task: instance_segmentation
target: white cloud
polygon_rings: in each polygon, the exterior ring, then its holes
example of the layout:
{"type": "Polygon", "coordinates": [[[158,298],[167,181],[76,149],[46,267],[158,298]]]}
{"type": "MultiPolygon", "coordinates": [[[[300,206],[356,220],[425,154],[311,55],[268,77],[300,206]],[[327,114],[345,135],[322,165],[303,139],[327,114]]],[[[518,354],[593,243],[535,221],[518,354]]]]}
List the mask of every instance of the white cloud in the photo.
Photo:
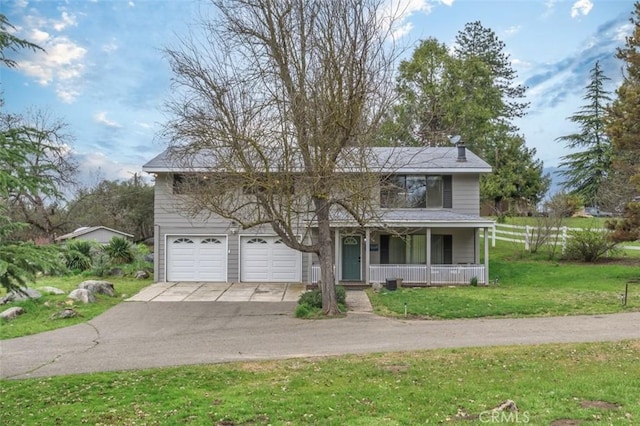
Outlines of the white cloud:
{"type": "Polygon", "coordinates": [[[48,32],[39,30],[34,28],[31,32],[29,39],[30,41],[39,45],[44,43],[49,39],[50,35],[48,32]]]}
{"type": "Polygon", "coordinates": [[[70,14],[63,10],[60,20],[53,21],[53,27],[55,30],[60,32],[69,26],[77,26],[77,21],[75,15],[70,14]]]}
{"type": "Polygon", "coordinates": [[[141,168],[139,164],[132,164],[120,163],[113,160],[103,153],[99,151],[87,153],[74,152],[73,156],[82,166],[79,171],[78,179],[82,186],[89,187],[94,186],[103,180],[128,180],[137,172],[146,182],[150,182],[150,178],[147,174],[141,173],[141,168]]]}
{"type": "Polygon", "coordinates": [[[23,9],[27,7],[28,3],[28,0],[15,0],[14,2],[14,6],[19,9],[23,9]]]}
{"type": "Polygon", "coordinates": [[[593,7],[593,4],[591,0],[577,0],[573,5],[571,11],[571,17],[574,18],[578,17],[581,14],[585,16],[589,14],[593,7]]]}
{"type": "Polygon", "coordinates": [[[118,50],[119,46],[116,42],[114,38],[113,40],[108,43],[102,45],[102,46],[101,50],[106,53],[112,53],[118,50]]]}
{"type": "Polygon", "coordinates": [[[26,74],[36,78],[40,84],[46,86],[56,80],[65,82],[80,77],[84,69],[84,65],[82,61],[87,51],[82,47],[76,44],[65,37],[57,37],[46,40],[41,45],[47,52],[39,52],[35,53],[28,58],[18,62],[20,70],[23,70],[26,74]]]}
{"type": "Polygon", "coordinates": [[[66,28],[77,25],[76,16],[63,10],[59,19],[44,17],[34,14],[26,15],[19,30],[24,34],[24,38],[31,40],[43,48],[44,52],[40,51],[32,52],[25,52],[22,58],[18,60],[18,70],[35,79],[40,85],[45,86],[53,85],[58,98],[67,103],[73,102],[80,94],[81,79],[84,74],[86,67],[84,61],[87,53],[86,49],[61,32],[66,28]]]}
{"type": "Polygon", "coordinates": [[[558,0],[547,0],[544,4],[545,9],[543,13],[542,14],[542,18],[544,19],[548,18],[555,13],[555,5],[557,1],[558,0]]]}
{"type": "Polygon", "coordinates": [[[70,85],[59,85],[56,91],[58,98],[64,102],[69,104],[73,102],[81,93],[70,85]]]}
{"type": "Polygon", "coordinates": [[[510,36],[515,34],[519,32],[522,28],[522,26],[512,26],[508,28],[504,31],[504,32],[506,36],[510,36]]]}
{"type": "Polygon", "coordinates": [[[122,127],[120,124],[114,121],[107,118],[107,112],[105,111],[100,111],[94,115],[94,121],[102,125],[113,128],[118,128],[122,127]]]}
{"type": "Polygon", "coordinates": [[[440,0],[441,3],[447,6],[452,6],[455,0],[440,0]]]}
{"type": "MultiPolygon", "coordinates": [[[[427,14],[431,13],[432,5],[428,0],[388,0],[383,11],[383,16],[390,18],[392,23],[391,32],[394,39],[398,39],[401,38],[413,29],[413,24],[408,21],[413,14],[418,13],[422,13],[427,14]]],[[[448,2],[453,0],[444,0],[448,2]]]]}

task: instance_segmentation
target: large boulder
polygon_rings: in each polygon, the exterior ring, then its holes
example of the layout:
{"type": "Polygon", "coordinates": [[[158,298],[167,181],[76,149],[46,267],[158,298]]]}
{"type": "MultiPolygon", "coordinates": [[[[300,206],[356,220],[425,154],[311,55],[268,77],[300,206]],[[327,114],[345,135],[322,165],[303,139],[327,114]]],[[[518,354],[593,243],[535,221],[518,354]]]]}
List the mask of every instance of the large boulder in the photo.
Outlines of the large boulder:
{"type": "Polygon", "coordinates": [[[0,301],[0,305],[2,305],[10,302],[21,301],[29,299],[37,299],[41,297],[41,293],[34,289],[30,288],[23,288],[19,290],[13,290],[6,294],[0,301]]]}
{"type": "Polygon", "coordinates": [[[10,320],[14,319],[20,315],[25,313],[25,310],[21,307],[11,307],[0,313],[0,318],[7,319],[5,320],[10,320]]]}
{"type": "Polygon", "coordinates": [[[68,296],[68,298],[79,301],[86,304],[95,302],[95,296],[89,289],[80,288],[72,291],[68,296]]]}
{"type": "Polygon", "coordinates": [[[39,287],[38,290],[44,294],[61,295],[66,293],[62,290],[58,288],[49,286],[45,286],[43,287],[39,287]]]}
{"type": "Polygon", "coordinates": [[[105,294],[111,296],[115,296],[115,291],[113,283],[107,281],[95,280],[86,280],[79,284],[78,287],[80,289],[86,289],[95,294],[105,294]]]}

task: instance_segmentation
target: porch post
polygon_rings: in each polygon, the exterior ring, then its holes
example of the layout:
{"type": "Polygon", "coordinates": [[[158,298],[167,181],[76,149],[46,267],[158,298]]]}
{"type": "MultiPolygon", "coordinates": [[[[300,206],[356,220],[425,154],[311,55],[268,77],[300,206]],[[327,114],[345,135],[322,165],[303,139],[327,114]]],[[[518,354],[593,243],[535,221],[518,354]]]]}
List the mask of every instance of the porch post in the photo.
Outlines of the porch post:
{"type": "Polygon", "coordinates": [[[484,255],[485,277],[485,285],[489,285],[489,246],[488,229],[486,226],[483,230],[484,234],[484,255]]]}
{"type": "Polygon", "coordinates": [[[370,239],[371,237],[369,228],[365,228],[365,257],[364,255],[365,262],[365,284],[369,286],[370,273],[369,269],[370,265],[370,239]]]}
{"type": "Polygon", "coordinates": [[[431,249],[432,251],[431,244],[431,228],[427,226],[426,231],[426,266],[427,270],[426,273],[427,285],[431,285],[431,249]]]}
{"type": "Polygon", "coordinates": [[[334,251],[334,266],[335,284],[338,285],[340,280],[341,272],[341,266],[340,268],[341,263],[340,261],[341,257],[340,248],[340,231],[337,227],[334,232],[335,232],[334,251]]]}

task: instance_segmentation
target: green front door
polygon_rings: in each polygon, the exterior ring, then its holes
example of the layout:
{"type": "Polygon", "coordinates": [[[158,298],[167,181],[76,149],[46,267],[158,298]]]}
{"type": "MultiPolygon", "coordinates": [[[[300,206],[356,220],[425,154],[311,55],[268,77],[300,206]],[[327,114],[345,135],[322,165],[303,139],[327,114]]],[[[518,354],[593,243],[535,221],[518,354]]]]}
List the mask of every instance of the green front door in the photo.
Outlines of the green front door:
{"type": "Polygon", "coordinates": [[[349,281],[361,281],[361,240],[359,236],[346,236],[342,238],[342,280],[349,281]]]}

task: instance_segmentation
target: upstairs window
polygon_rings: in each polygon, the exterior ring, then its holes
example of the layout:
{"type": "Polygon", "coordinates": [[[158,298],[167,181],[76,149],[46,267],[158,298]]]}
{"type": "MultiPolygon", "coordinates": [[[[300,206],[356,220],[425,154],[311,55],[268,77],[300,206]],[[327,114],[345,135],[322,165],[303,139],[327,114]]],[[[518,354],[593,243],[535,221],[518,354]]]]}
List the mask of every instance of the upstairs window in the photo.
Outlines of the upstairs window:
{"type": "Polygon", "coordinates": [[[201,175],[193,173],[188,173],[186,174],[173,174],[173,183],[172,188],[174,194],[190,194],[194,193],[208,184],[209,176],[205,175],[201,175]]]}
{"type": "Polygon", "coordinates": [[[445,202],[445,194],[448,184],[448,190],[450,193],[451,181],[450,176],[428,175],[398,175],[387,178],[381,182],[381,190],[380,199],[382,208],[439,208],[448,207],[445,202]]]}

